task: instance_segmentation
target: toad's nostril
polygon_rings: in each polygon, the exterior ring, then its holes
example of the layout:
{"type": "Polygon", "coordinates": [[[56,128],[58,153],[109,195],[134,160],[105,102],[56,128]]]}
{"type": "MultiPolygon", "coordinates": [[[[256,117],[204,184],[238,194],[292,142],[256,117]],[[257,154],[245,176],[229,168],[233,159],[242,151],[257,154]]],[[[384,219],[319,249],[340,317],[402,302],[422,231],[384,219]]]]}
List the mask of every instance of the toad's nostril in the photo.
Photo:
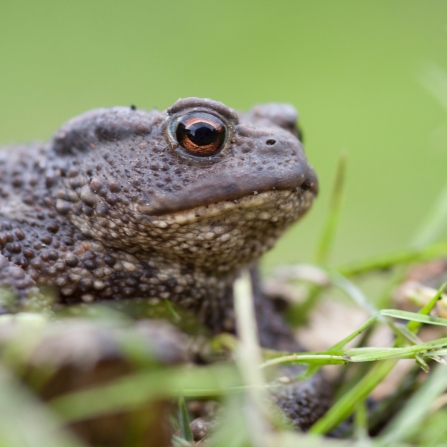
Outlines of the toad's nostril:
{"type": "Polygon", "coordinates": [[[274,145],[276,142],[276,140],[272,139],[268,139],[266,142],[267,145],[274,145]]]}

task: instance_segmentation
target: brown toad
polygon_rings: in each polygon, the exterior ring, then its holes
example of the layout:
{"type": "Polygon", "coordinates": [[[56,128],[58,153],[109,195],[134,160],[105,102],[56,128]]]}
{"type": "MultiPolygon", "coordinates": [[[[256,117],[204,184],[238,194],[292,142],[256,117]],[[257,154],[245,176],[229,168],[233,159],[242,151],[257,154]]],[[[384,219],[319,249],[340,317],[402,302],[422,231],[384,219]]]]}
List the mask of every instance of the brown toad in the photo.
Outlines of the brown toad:
{"type": "Polygon", "coordinates": [[[233,330],[232,305],[232,284],[240,269],[254,263],[276,240],[286,228],[308,210],[317,192],[317,178],[307,162],[299,138],[296,113],[292,106],[281,104],[258,105],[247,113],[238,113],[221,103],[207,99],[188,98],[179,100],[166,111],[147,111],[124,107],[93,110],[73,119],[64,125],[48,144],[6,147],[0,153],[0,225],[0,284],[11,287],[19,296],[19,308],[27,305],[36,293],[35,285],[48,284],[57,288],[61,303],[86,302],[141,297],[167,298],[196,313],[200,319],[215,331],[233,330]]]}
{"type": "MultiPolygon", "coordinates": [[[[38,286],[48,284],[57,290],[57,300],[63,304],[144,297],[167,299],[192,312],[215,333],[234,330],[232,285],[242,268],[252,266],[264,252],[270,248],[285,229],[309,209],[318,190],[317,179],[303,152],[294,107],[283,104],[258,105],[247,113],[238,113],[222,104],[208,99],[190,98],[180,100],[164,112],[118,107],[87,112],[64,125],[47,144],[7,147],[0,151],[0,286],[9,287],[18,299],[0,302],[0,313],[32,308],[42,302],[38,286]]],[[[297,371],[292,368],[288,373],[292,382],[274,394],[273,398],[297,426],[308,428],[328,407],[330,391],[320,375],[303,384],[292,380],[297,371]]],[[[284,350],[300,349],[270,301],[263,297],[255,281],[256,310],[261,344],[266,347],[284,350]]]]}

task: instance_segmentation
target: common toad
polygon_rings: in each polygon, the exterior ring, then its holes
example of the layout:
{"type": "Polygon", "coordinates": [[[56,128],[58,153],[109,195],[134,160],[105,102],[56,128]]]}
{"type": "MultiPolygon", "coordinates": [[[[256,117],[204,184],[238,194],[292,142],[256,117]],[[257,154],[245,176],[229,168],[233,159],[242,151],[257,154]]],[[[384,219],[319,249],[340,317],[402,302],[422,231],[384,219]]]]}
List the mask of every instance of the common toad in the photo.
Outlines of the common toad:
{"type": "Polygon", "coordinates": [[[35,285],[48,284],[57,287],[60,303],[88,302],[107,299],[118,300],[137,296],[167,298],[190,310],[215,331],[232,330],[232,284],[240,269],[252,264],[270,247],[287,227],[307,211],[317,192],[317,177],[307,162],[298,136],[297,115],[293,107],[285,104],[256,105],[249,113],[238,113],[221,103],[207,99],[189,98],[179,100],[166,111],[147,111],[124,107],[93,110],[71,120],[60,129],[49,143],[29,146],[9,146],[0,151],[0,249],[0,284],[10,286],[19,294],[21,308],[37,294],[35,285]]]}
{"type": "MultiPolygon", "coordinates": [[[[265,251],[271,248],[283,231],[310,208],[319,186],[314,171],[307,162],[302,148],[295,109],[287,104],[258,105],[247,113],[236,112],[223,104],[209,99],[182,98],[166,111],[146,111],[127,106],[93,110],[73,119],[64,125],[48,143],[25,146],[9,146],[0,151],[0,286],[10,287],[18,298],[13,303],[3,302],[0,313],[32,308],[40,302],[39,286],[47,284],[58,290],[57,301],[62,304],[147,297],[167,299],[192,312],[215,333],[234,330],[232,285],[242,268],[252,266],[265,251]]],[[[321,377],[306,385],[292,384],[275,398],[296,424],[306,428],[324,412],[327,406],[329,393],[321,377]]],[[[266,347],[281,349],[298,349],[290,332],[261,293],[256,290],[256,307],[261,344],[266,347]]]]}

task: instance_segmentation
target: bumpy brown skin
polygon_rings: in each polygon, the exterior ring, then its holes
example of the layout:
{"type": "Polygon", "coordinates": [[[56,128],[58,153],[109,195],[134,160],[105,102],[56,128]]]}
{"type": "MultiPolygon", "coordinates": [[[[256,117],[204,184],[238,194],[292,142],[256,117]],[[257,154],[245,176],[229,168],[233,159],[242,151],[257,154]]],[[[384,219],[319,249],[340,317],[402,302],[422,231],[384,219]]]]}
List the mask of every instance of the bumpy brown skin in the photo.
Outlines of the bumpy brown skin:
{"type": "Polygon", "coordinates": [[[203,321],[217,331],[232,325],[223,319],[230,304],[232,282],[240,269],[256,261],[262,253],[272,246],[280,234],[309,208],[317,190],[316,176],[306,161],[301,145],[296,136],[296,114],[291,106],[275,104],[255,107],[249,114],[239,114],[215,101],[191,98],[177,101],[168,111],[143,111],[119,107],[88,112],[66,123],[48,144],[23,147],[8,147],[0,152],[0,207],[1,211],[0,249],[5,258],[0,263],[2,281],[19,290],[23,298],[32,283],[56,285],[63,303],[109,299],[118,300],[135,296],[168,298],[196,312],[203,321]],[[179,146],[169,129],[172,120],[192,110],[203,110],[220,117],[226,124],[229,133],[226,145],[218,154],[208,157],[193,156],[179,146]]]}
{"type": "Polygon", "coordinates": [[[247,114],[240,114],[220,103],[207,99],[190,98],[179,100],[167,111],[146,111],[123,107],[93,110],[71,120],[60,129],[48,144],[7,147],[0,152],[0,249],[0,284],[11,287],[19,296],[18,308],[28,305],[37,294],[37,285],[48,284],[57,287],[60,303],[86,302],[141,297],[167,298],[192,311],[215,332],[234,329],[232,305],[232,283],[242,268],[253,264],[276,240],[285,229],[308,210],[317,192],[317,181],[314,171],[307,163],[298,135],[296,111],[290,105],[270,104],[255,107],[247,114]],[[219,152],[209,156],[195,156],[183,148],[176,139],[173,123],[191,110],[210,113],[221,120],[227,128],[226,142],[219,152]]]}

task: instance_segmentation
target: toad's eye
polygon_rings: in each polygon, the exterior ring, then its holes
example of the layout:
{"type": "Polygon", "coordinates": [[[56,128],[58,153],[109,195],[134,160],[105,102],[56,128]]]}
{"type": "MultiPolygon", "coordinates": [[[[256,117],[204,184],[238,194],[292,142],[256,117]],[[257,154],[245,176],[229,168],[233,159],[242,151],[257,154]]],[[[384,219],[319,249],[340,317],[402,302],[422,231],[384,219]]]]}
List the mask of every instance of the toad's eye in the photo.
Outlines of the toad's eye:
{"type": "Polygon", "coordinates": [[[205,112],[191,112],[181,117],[176,121],[175,138],[182,147],[192,155],[201,156],[209,156],[218,153],[222,148],[226,140],[227,134],[227,129],[225,125],[220,119],[213,115],[205,112]]]}

